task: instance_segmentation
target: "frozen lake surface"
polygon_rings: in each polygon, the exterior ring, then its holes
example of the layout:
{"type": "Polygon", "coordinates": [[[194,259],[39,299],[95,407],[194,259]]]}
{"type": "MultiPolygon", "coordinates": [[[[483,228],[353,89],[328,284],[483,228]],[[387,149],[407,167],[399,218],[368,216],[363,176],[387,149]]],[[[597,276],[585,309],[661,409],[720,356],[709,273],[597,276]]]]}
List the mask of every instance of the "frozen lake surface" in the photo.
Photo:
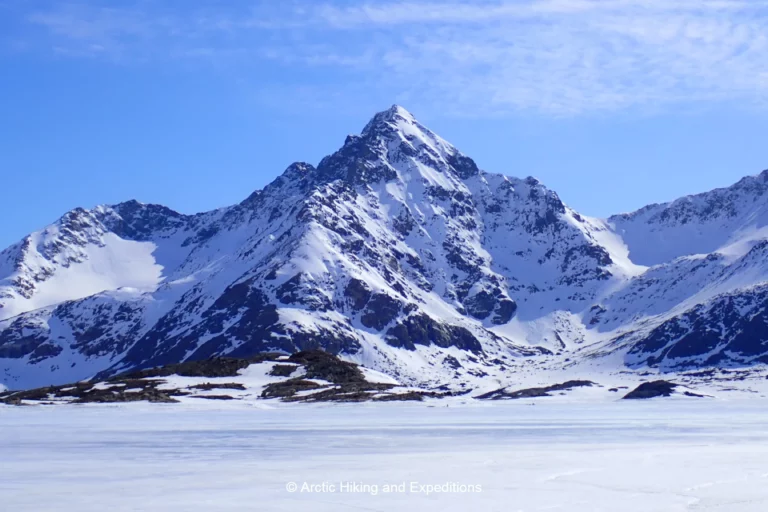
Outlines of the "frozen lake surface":
{"type": "Polygon", "coordinates": [[[12,511],[270,511],[496,511],[639,512],[686,511],[765,512],[768,508],[768,401],[673,400],[642,402],[572,403],[518,402],[471,405],[445,404],[403,404],[201,408],[173,405],[0,407],[0,509],[12,511]],[[441,487],[442,492],[427,493],[429,486],[441,487]],[[287,491],[293,482],[299,490],[287,491]]]}

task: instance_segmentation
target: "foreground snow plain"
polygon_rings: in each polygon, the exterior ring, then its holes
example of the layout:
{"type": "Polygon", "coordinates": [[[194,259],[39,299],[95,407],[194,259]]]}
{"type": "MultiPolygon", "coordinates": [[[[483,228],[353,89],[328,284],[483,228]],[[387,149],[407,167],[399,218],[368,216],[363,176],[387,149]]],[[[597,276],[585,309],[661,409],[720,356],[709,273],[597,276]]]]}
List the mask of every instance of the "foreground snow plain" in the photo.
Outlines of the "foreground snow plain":
{"type": "Polygon", "coordinates": [[[494,403],[430,401],[417,404],[291,405],[262,403],[211,406],[148,404],[0,408],[0,493],[3,510],[24,511],[279,511],[508,511],[629,512],[691,511],[764,512],[768,504],[768,401],[757,398],[746,400],[711,399],[707,400],[664,399],[647,401],[573,402],[546,400],[494,403]],[[430,486],[441,486],[446,492],[428,492],[430,486]]]}

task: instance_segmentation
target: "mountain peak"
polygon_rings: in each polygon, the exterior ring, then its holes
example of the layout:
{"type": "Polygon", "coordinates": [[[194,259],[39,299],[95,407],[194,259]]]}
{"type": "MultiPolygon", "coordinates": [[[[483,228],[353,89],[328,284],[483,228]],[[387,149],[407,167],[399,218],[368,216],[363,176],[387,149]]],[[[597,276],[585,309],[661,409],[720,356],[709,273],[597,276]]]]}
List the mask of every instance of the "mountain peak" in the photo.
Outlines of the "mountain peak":
{"type": "Polygon", "coordinates": [[[395,114],[412,116],[412,114],[403,107],[399,105],[395,104],[393,104],[388,110],[388,112],[397,113],[395,114]]]}
{"type": "Polygon", "coordinates": [[[366,136],[394,130],[397,130],[401,124],[409,125],[413,126],[418,124],[414,116],[404,108],[398,105],[393,105],[388,109],[378,113],[372,118],[362,131],[362,136],[366,136]]]}
{"type": "Polygon", "coordinates": [[[387,110],[377,113],[365,127],[359,136],[351,135],[346,138],[344,145],[339,151],[323,159],[318,166],[318,173],[324,180],[343,179],[351,183],[370,183],[375,181],[396,179],[397,175],[396,167],[402,166],[404,162],[410,159],[425,165],[430,165],[439,172],[454,172],[459,179],[467,179],[480,173],[474,161],[462,154],[453,146],[417,121],[411,113],[399,105],[394,105],[387,110]]]}

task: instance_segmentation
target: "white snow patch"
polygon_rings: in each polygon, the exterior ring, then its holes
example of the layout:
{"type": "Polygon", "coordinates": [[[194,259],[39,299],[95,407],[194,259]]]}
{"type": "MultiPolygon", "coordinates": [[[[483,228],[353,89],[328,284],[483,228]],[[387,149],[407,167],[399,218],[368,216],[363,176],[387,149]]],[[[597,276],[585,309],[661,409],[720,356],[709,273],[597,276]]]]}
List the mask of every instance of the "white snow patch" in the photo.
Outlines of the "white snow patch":
{"type": "MultiPolygon", "coordinates": [[[[57,267],[55,273],[47,279],[35,285],[35,291],[31,298],[22,297],[9,287],[4,290],[12,294],[13,298],[4,300],[0,313],[0,320],[10,318],[19,314],[57,304],[66,301],[84,298],[108,290],[116,290],[121,288],[132,289],[137,293],[154,291],[162,280],[163,267],[157,264],[153,255],[157,245],[150,242],[139,242],[124,240],[113,233],[105,233],[103,237],[104,246],[88,245],[86,251],[86,259],[79,263],[73,263],[66,267],[57,267]]],[[[32,267],[44,268],[47,262],[36,252],[36,256],[28,256],[25,262],[32,267]]],[[[10,275],[7,280],[13,279],[15,275],[10,275]]]]}
{"type": "Polygon", "coordinates": [[[362,367],[359,367],[363,374],[366,381],[373,383],[399,385],[400,383],[395,379],[390,376],[378,371],[368,368],[360,366],[362,367]]]}

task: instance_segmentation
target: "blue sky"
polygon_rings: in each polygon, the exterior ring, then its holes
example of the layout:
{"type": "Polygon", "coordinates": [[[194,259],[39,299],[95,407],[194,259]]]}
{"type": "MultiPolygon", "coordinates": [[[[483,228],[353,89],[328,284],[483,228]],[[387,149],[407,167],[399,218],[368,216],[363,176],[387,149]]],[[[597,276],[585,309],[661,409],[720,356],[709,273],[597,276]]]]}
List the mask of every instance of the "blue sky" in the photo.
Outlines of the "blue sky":
{"type": "Polygon", "coordinates": [[[339,147],[348,133],[357,133],[374,113],[397,102],[488,170],[516,176],[535,175],[583,214],[604,216],[726,185],[768,167],[768,2],[757,0],[530,0],[500,1],[346,0],[183,2],[141,0],[98,2],[0,0],[0,167],[2,188],[0,246],[4,247],[55,220],[67,210],[136,198],[191,213],[237,203],[299,159],[313,163],[339,147]]]}

